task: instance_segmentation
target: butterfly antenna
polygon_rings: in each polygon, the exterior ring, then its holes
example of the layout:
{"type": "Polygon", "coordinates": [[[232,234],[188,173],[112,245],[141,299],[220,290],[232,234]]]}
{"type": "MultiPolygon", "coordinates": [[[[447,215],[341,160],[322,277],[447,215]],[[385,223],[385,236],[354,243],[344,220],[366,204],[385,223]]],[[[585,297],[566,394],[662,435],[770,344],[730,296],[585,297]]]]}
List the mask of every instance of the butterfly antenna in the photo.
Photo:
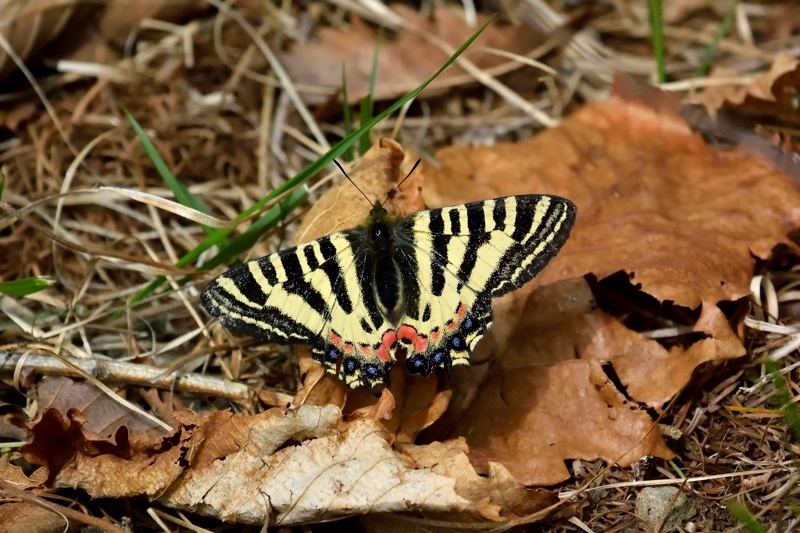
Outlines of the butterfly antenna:
{"type": "Polygon", "coordinates": [[[351,183],[366,199],[371,206],[372,202],[369,198],[348,175],[342,166],[338,161],[334,159],[333,161],[339,169],[351,183]]]}
{"type": "Polygon", "coordinates": [[[381,204],[383,206],[387,202],[394,192],[398,190],[409,177],[410,177],[421,162],[421,159],[418,159],[415,163],[412,168],[402,181],[395,187],[391,190],[387,196],[386,200],[381,204]]]}

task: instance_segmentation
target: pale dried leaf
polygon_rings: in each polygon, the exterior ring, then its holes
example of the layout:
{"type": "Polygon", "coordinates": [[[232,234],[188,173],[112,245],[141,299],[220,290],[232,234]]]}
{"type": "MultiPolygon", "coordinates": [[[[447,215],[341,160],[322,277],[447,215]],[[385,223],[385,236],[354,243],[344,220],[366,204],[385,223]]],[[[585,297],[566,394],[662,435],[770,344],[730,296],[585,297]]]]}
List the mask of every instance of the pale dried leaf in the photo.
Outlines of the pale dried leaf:
{"type": "Polygon", "coordinates": [[[517,497],[529,493],[502,473],[485,481],[469,465],[463,443],[398,453],[391,446],[392,437],[376,419],[342,420],[338,407],[304,405],[292,411],[274,409],[251,417],[222,411],[202,416],[184,411],[175,413],[182,425],[174,435],[152,440],[149,447],[127,451],[119,448],[87,453],[87,442],[62,441],[64,446],[77,445],[71,460],[55,475],[55,486],[81,488],[93,497],[119,497],[143,494],[164,504],[239,523],[281,525],[311,523],[359,514],[413,511],[457,517],[461,520],[498,519],[515,510],[540,508],[543,494],[533,494],[524,502],[517,497]],[[512,486],[519,494],[509,500],[512,486]],[[490,490],[490,484],[499,488],[500,492],[490,490]],[[512,505],[510,512],[502,506],[512,505]]]}
{"type": "Polygon", "coordinates": [[[69,521],[53,511],[29,502],[6,501],[8,502],[0,504],[0,521],[3,533],[64,533],[65,528],[69,528],[69,521]]]}

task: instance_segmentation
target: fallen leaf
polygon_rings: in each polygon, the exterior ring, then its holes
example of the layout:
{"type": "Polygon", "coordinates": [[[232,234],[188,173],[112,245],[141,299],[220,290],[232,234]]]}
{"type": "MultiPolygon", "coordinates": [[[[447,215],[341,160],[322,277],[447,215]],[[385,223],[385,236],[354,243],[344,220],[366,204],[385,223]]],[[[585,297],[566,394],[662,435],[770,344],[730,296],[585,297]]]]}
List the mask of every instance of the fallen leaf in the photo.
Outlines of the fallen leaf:
{"type": "MultiPolygon", "coordinates": [[[[26,476],[22,469],[11,462],[13,460],[19,458],[19,454],[11,452],[0,454],[0,479],[11,484],[18,489],[25,490],[38,486],[39,482],[26,476]]],[[[0,524],[4,523],[0,520],[0,524]]]]}
{"type": "Polygon", "coordinates": [[[166,430],[141,414],[114,400],[88,380],[75,380],[65,377],[45,377],[35,388],[41,412],[52,408],[64,415],[71,409],[76,409],[81,412],[84,420],[83,429],[106,438],[115,434],[120,427],[126,426],[129,432],[133,433],[156,436],[165,434],[166,430]]]}
{"type": "Polygon", "coordinates": [[[7,533],[23,533],[27,532],[48,533],[62,533],[69,530],[70,522],[55,512],[29,502],[21,502],[10,501],[0,504],[0,522],[3,526],[3,531],[7,533]]]}
{"type": "Polygon", "coordinates": [[[30,502],[17,500],[13,497],[4,493],[2,485],[8,484],[16,489],[25,490],[37,487],[40,483],[27,477],[22,469],[11,463],[13,453],[5,453],[0,456],[0,494],[4,494],[3,500],[0,504],[0,524],[2,524],[2,531],[10,533],[23,533],[31,531],[60,533],[64,531],[68,524],[62,516],[52,511],[30,502]]]}
{"type": "Polygon", "coordinates": [[[184,460],[185,448],[180,445],[185,438],[179,430],[167,436],[149,438],[135,434],[133,439],[129,439],[127,428],[123,426],[118,429],[113,438],[103,438],[83,428],[85,420],[77,410],[71,409],[64,415],[54,408],[44,411],[41,419],[32,426],[30,439],[19,451],[29,463],[45,466],[48,485],[57,485],[55,479],[66,471],[77,473],[72,487],[92,487],[97,493],[114,492],[120,497],[144,495],[153,496],[166,489],[181,471],[178,460],[184,460]]]}
{"type": "Polygon", "coordinates": [[[447,147],[437,154],[438,166],[425,168],[427,205],[435,207],[513,194],[552,193],[572,199],[578,207],[578,218],[569,241],[553,262],[531,283],[495,303],[495,325],[472,358],[479,360],[497,359],[491,370],[470,367],[454,374],[454,403],[439,427],[434,426],[429,438],[466,435],[477,465],[499,460],[525,484],[552,484],[568,478],[564,460],[601,458],[627,465],[646,453],[669,457],[671,453],[652,427],[654,422],[635,402],[660,407],[686,385],[695,367],[701,363],[744,355],[744,348],[718,304],[746,298],[756,257],[767,258],[775,244],[790,243],[786,234],[800,223],[800,195],[790,180],[765,161],[739,150],[726,152],[710,149],[680,118],[663,109],[656,112],[634,101],[613,97],[609,101],[584,107],[558,126],[522,143],[479,148],[447,147]],[[619,273],[657,309],[678,308],[687,320],[664,324],[689,327],[695,334],[685,344],[667,346],[646,338],[617,317],[594,308],[591,292],[581,277],[593,275],[602,283],[619,273]],[[608,361],[629,398],[617,390],[598,361],[608,361]]]}
{"type": "MultiPolygon", "coordinates": [[[[484,472],[490,461],[499,461],[525,485],[553,485],[570,477],[564,461],[568,459],[598,460],[628,466],[647,454],[671,459],[673,454],[664,443],[655,423],[648,413],[620,392],[603,369],[602,363],[610,359],[616,371],[619,362],[633,359],[645,369],[633,367],[631,372],[619,374],[622,381],[630,375],[639,381],[648,375],[642,371],[654,371],[646,380],[651,387],[667,388],[658,381],[672,368],[694,369],[681,359],[669,360],[670,353],[655,341],[647,339],[596,308],[593,295],[585,280],[578,278],[542,287],[531,295],[507,350],[498,360],[495,369],[451,434],[465,436],[470,444],[473,462],[484,472]],[[653,353],[667,357],[653,357],[653,353]]],[[[634,385],[625,389],[630,396],[641,391],[634,385]]],[[[666,379],[680,379],[689,377],[682,375],[666,379]]]]}
{"type": "MultiPolygon", "coordinates": [[[[396,4],[391,7],[393,14],[405,20],[408,25],[383,39],[378,59],[375,89],[372,95],[375,101],[397,98],[417,87],[442,65],[450,55],[423,37],[426,33],[435,36],[454,50],[470,37],[476,28],[466,24],[462,10],[450,8],[436,8],[432,22],[410,7],[396,4]]],[[[368,94],[377,39],[377,32],[356,17],[346,30],[331,28],[318,28],[314,41],[297,44],[288,52],[281,55],[281,61],[293,81],[299,84],[322,87],[338,92],[342,86],[342,65],[344,65],[349,103],[355,103],[368,94]]],[[[496,67],[506,72],[519,67],[519,63],[486,51],[490,47],[524,56],[542,42],[541,38],[523,25],[516,26],[493,24],[488,26],[476,41],[462,56],[483,70],[491,71],[496,67]]],[[[475,79],[457,65],[453,65],[436,79],[420,96],[425,97],[434,96],[458,84],[475,83],[475,79]]],[[[327,99],[325,95],[309,93],[303,97],[310,103],[320,103],[327,99]]],[[[485,15],[478,15],[477,21],[478,27],[488,19],[485,15]]]]}
{"type": "Polygon", "coordinates": [[[472,501],[481,502],[483,506],[482,514],[486,517],[498,521],[532,514],[556,503],[559,499],[552,492],[540,489],[528,489],[510,474],[505,467],[497,463],[490,463],[487,476],[479,476],[472,467],[467,454],[469,449],[464,438],[443,442],[436,442],[423,446],[407,444],[400,446],[400,450],[409,455],[418,466],[428,468],[438,474],[456,479],[455,489],[458,494],[472,501]]]}
{"type": "MultiPolygon", "coordinates": [[[[423,448],[415,447],[399,452],[392,449],[392,437],[376,419],[364,418],[344,421],[338,407],[304,405],[292,410],[273,409],[251,416],[220,411],[205,415],[180,410],[174,414],[181,424],[172,435],[151,438],[148,445],[129,448],[117,444],[87,440],[74,410],[67,421],[53,408],[32,429],[32,441],[21,451],[30,462],[47,465],[55,487],[81,488],[94,498],[114,498],[144,495],[163,504],[238,523],[280,525],[306,524],[366,513],[417,512],[447,516],[462,523],[480,520],[500,520],[521,511],[537,511],[554,499],[544,492],[527,491],[500,467],[487,479],[477,475],[468,462],[464,442],[423,448]],[[42,456],[42,452],[52,452],[60,449],[60,460],[42,456]]],[[[383,398],[391,404],[388,391],[383,398]]]]}
{"type": "Polygon", "coordinates": [[[146,19],[152,19],[175,23],[192,20],[200,15],[209,8],[209,4],[204,0],[150,0],[146,2],[127,0],[109,0],[98,23],[98,28],[104,37],[120,46],[125,45],[130,38],[130,34],[146,19]]]}
{"type": "MultiPolygon", "coordinates": [[[[82,2],[78,0],[57,2],[52,0],[0,0],[0,11],[3,25],[2,33],[8,44],[23,61],[28,61],[34,58],[43,48],[60,35],[82,2]]],[[[17,65],[5,51],[0,51],[0,79],[4,78],[17,69],[17,65]]]]}
{"type": "Polygon", "coordinates": [[[765,259],[777,243],[790,243],[786,235],[800,220],[799,193],[787,177],[748,153],[710,149],[679,117],[655,113],[639,104],[614,98],[606,102],[587,106],[558,126],[522,143],[480,148],[448,147],[437,153],[438,167],[426,167],[426,200],[431,207],[512,194],[550,192],[570,198],[579,206],[579,219],[569,241],[553,262],[526,288],[592,273],[601,279],[622,269],[633,275],[633,282],[660,301],[668,300],[690,309],[705,302],[733,301],[748,295],[754,255],[765,259]]]}
{"type": "MultiPolygon", "coordinates": [[[[769,71],[760,75],[747,85],[734,83],[711,86],[688,95],[684,103],[704,106],[712,117],[723,108],[740,110],[745,110],[752,115],[779,119],[796,125],[800,123],[796,111],[797,88],[800,84],[800,61],[787,54],[779,54],[775,59],[769,71]]],[[[727,78],[734,80],[741,78],[741,73],[719,67],[711,73],[711,79],[717,78],[722,79],[727,78]]]]}

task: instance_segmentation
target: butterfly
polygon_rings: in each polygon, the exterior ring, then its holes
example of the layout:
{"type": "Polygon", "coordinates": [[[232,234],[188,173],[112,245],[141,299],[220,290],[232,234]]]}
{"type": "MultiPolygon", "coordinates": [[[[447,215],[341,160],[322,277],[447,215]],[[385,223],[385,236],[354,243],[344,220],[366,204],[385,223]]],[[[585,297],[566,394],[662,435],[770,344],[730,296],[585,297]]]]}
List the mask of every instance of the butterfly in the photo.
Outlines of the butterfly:
{"type": "Polygon", "coordinates": [[[475,202],[394,217],[377,200],[365,221],[358,227],[345,230],[235,266],[209,283],[200,296],[204,308],[230,330],[281,344],[307,344],[313,356],[327,371],[337,375],[350,387],[388,385],[389,371],[403,351],[407,372],[427,376],[438,366],[449,373],[454,365],[469,365],[469,356],[492,323],[492,299],[522,286],[542,270],[567,241],[577,210],[571,201],[550,195],[520,195],[475,202]]]}

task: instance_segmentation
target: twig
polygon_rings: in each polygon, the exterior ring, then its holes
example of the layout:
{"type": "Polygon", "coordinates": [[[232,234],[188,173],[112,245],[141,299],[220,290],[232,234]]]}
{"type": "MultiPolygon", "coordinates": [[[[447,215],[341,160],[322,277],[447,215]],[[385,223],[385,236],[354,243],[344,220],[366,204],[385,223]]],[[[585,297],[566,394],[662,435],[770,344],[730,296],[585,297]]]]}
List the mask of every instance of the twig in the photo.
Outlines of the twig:
{"type": "MultiPolygon", "coordinates": [[[[256,394],[266,405],[283,406],[292,402],[292,395],[272,390],[255,391],[246,385],[199,374],[187,374],[176,376],[161,376],[163,369],[137,364],[95,359],[64,358],[81,371],[106,381],[116,381],[135,385],[155,387],[222,398],[242,404],[252,404],[256,394]]],[[[83,376],[76,368],[72,368],[54,357],[30,354],[24,357],[23,368],[43,374],[76,377],[83,376]]],[[[13,372],[23,358],[23,354],[0,352],[0,372],[13,372]]]]}

